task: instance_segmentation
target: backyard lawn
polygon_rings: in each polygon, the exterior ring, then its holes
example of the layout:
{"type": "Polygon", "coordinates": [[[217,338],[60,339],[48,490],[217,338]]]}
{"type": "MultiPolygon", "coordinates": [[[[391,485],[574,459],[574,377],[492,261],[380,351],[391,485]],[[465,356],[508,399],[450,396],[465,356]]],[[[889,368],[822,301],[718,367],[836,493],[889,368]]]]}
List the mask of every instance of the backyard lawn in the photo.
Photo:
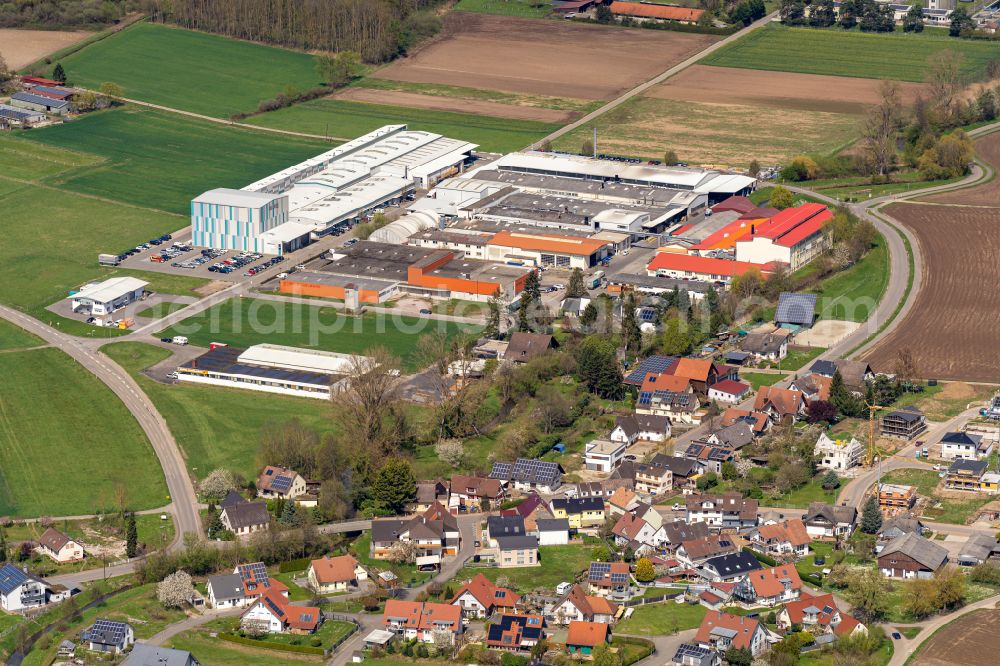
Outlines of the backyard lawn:
{"type": "Polygon", "coordinates": [[[754,391],[758,390],[761,386],[770,386],[784,379],[788,375],[780,373],[772,373],[746,372],[741,370],[739,375],[742,380],[750,384],[754,391]]]}
{"type": "Polygon", "coordinates": [[[230,299],[204,312],[184,320],[172,327],[159,333],[157,337],[182,335],[189,338],[191,344],[207,347],[215,340],[243,348],[265,342],[282,345],[314,348],[343,353],[360,354],[379,344],[401,359],[405,371],[417,370],[417,343],[421,336],[434,332],[441,332],[452,338],[463,331],[477,333],[482,327],[430,319],[373,313],[358,317],[345,315],[333,308],[267,300],[243,299],[230,299]]]}
{"type": "Polygon", "coordinates": [[[671,601],[652,604],[637,607],[630,618],[622,621],[617,625],[615,630],[617,634],[622,634],[646,636],[671,635],[679,631],[697,628],[706,614],[706,608],[699,604],[678,603],[671,601]]]}
{"type": "Polygon", "coordinates": [[[229,666],[236,664],[243,666],[284,666],[288,664],[305,663],[317,664],[322,662],[321,657],[303,655],[246,646],[211,637],[206,631],[189,630],[170,639],[165,646],[191,652],[202,666],[229,666]]]}
{"type": "Polygon", "coordinates": [[[822,482],[825,472],[821,473],[809,480],[806,484],[787,493],[764,497],[760,505],[785,508],[807,508],[811,502],[822,502],[834,504],[839,493],[839,488],[828,491],[822,488],[822,482]]]}
{"type": "Polygon", "coordinates": [[[793,371],[797,371],[808,364],[826,350],[821,347],[789,347],[786,357],[779,362],[778,369],[793,371]]]}
{"type": "Polygon", "coordinates": [[[138,342],[123,342],[102,346],[102,351],[130,372],[164,417],[184,454],[190,471],[195,478],[203,478],[215,468],[225,468],[249,478],[255,477],[257,473],[255,458],[260,431],[266,425],[279,425],[295,419],[323,434],[336,430],[336,424],[329,414],[330,406],[322,401],[211,386],[197,386],[183,383],[167,385],[156,382],[141,374],[141,370],[168,357],[169,350],[138,342]]]}
{"type": "Polygon", "coordinates": [[[255,111],[260,101],[276,96],[290,86],[302,92],[321,84],[314,57],[309,54],[206,33],[143,22],[85,48],[61,61],[71,83],[96,90],[102,82],[110,81],[122,86],[124,97],[218,117],[228,117],[234,113],[255,111]],[[196,72],[200,84],[193,88],[192,72],[196,72]]]}
{"type": "Polygon", "coordinates": [[[507,577],[512,588],[522,593],[526,593],[537,589],[552,589],[562,582],[574,582],[581,573],[589,568],[593,548],[592,544],[573,544],[561,546],[539,546],[539,555],[541,566],[535,567],[507,568],[466,566],[456,576],[456,582],[464,582],[480,572],[492,581],[496,581],[500,577],[507,577]]]}
{"type": "Polygon", "coordinates": [[[431,577],[431,573],[417,571],[416,565],[395,563],[385,560],[378,560],[370,557],[371,531],[364,531],[352,544],[351,549],[358,561],[367,567],[372,567],[378,570],[390,570],[399,578],[400,585],[420,584],[431,577]]]}
{"type": "Polygon", "coordinates": [[[115,507],[115,487],[120,484],[126,488],[129,506],[134,509],[154,508],[169,502],[162,472],[146,436],[127,409],[103,383],[61,351],[49,348],[30,351],[9,352],[2,355],[3,378],[0,386],[0,515],[30,516],[86,514],[115,507]]]}

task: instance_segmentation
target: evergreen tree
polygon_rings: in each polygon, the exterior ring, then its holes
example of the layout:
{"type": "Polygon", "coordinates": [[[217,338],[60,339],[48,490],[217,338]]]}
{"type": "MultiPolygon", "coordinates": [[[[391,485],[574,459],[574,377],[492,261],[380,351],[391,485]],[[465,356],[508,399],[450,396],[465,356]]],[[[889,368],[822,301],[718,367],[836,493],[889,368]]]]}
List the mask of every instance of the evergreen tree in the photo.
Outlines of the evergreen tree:
{"type": "Polygon", "coordinates": [[[66,84],[67,77],[64,69],[61,63],[57,63],[53,71],[52,78],[62,84],[66,84]]]}
{"type": "Polygon", "coordinates": [[[391,458],[381,467],[376,475],[371,488],[371,494],[377,510],[388,515],[401,514],[406,505],[416,497],[416,481],[410,464],[405,460],[397,458],[391,458]]]}
{"type": "Polygon", "coordinates": [[[883,516],[876,496],[872,495],[866,502],[862,511],[862,518],[860,528],[863,533],[868,534],[876,534],[881,529],[883,522],[883,516]]]}
{"type": "Polygon", "coordinates": [[[0,564],[7,562],[7,546],[5,532],[2,527],[0,530],[0,564]]]}
{"type": "Polygon", "coordinates": [[[583,271],[579,268],[574,268],[571,274],[566,291],[566,298],[580,298],[586,296],[587,292],[585,284],[583,271]]]}
{"type": "Polygon", "coordinates": [[[131,559],[137,556],[138,552],[138,541],[136,519],[134,513],[130,512],[126,518],[126,556],[131,559]]]}
{"type": "Polygon", "coordinates": [[[636,317],[636,311],[638,304],[634,293],[630,291],[625,299],[622,317],[622,329],[626,353],[630,352],[637,353],[641,344],[641,332],[639,324],[636,317]]]}
{"type": "Polygon", "coordinates": [[[598,316],[598,310],[593,301],[585,307],[579,319],[580,323],[586,330],[590,330],[596,321],[598,316]]]}
{"type": "Polygon", "coordinates": [[[904,32],[923,32],[924,26],[922,12],[922,3],[914,3],[903,19],[902,26],[904,32]]]}
{"type": "Polygon", "coordinates": [[[288,526],[297,526],[300,521],[296,504],[294,501],[290,501],[285,504],[285,506],[278,520],[282,524],[288,526]]]}
{"type": "Polygon", "coordinates": [[[532,331],[530,314],[531,302],[526,293],[522,293],[522,295],[518,311],[518,332],[528,332],[532,331]]]}
{"type": "Polygon", "coordinates": [[[525,285],[522,294],[522,302],[526,295],[530,301],[540,302],[541,298],[541,291],[540,287],[539,274],[537,270],[530,272],[525,281],[525,285]]]}
{"type": "Polygon", "coordinates": [[[581,381],[587,386],[588,390],[606,399],[619,399],[623,392],[621,371],[618,364],[616,350],[613,344],[601,336],[591,335],[584,339],[578,347],[577,356],[577,372],[581,381]]]}
{"type": "Polygon", "coordinates": [[[503,306],[499,295],[494,295],[489,298],[487,302],[487,310],[486,325],[484,331],[484,336],[491,339],[496,339],[500,337],[500,331],[503,306]]]}

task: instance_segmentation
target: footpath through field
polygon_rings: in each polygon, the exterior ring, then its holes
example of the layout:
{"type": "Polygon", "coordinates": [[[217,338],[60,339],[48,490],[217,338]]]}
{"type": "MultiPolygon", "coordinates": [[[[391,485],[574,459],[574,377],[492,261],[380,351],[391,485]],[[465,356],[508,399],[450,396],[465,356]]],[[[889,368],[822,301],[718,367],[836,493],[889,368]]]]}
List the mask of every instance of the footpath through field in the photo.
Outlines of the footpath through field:
{"type": "Polygon", "coordinates": [[[550,142],[578,128],[616,108],[636,96],[672,77],[698,62],[706,56],[748,34],[765,26],[777,17],[780,12],[776,11],[733,34],[709,46],[704,50],[673,66],[664,72],[626,92],[622,95],[532,144],[528,149],[536,149],[546,141],[550,142]]]}

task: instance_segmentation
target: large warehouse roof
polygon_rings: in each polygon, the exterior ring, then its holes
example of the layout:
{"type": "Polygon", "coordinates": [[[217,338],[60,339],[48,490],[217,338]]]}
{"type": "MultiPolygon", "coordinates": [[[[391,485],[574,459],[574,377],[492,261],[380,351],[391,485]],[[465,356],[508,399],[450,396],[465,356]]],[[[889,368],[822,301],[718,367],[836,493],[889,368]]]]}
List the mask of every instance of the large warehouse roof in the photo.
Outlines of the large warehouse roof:
{"type": "Polygon", "coordinates": [[[418,232],[434,228],[438,225],[439,219],[438,215],[429,211],[416,211],[406,215],[373,232],[368,239],[372,241],[396,244],[403,244],[412,236],[418,232]]]}
{"type": "Polygon", "coordinates": [[[560,235],[535,234],[501,231],[494,236],[487,244],[491,245],[536,251],[557,253],[580,256],[588,256],[595,253],[608,244],[607,242],[585,238],[579,238],[560,235]]]}
{"type": "Polygon", "coordinates": [[[365,357],[319,350],[299,348],[265,343],[251,346],[241,353],[238,358],[239,363],[259,366],[280,368],[325,374],[333,374],[342,375],[349,374],[357,359],[365,360],[365,357]]]}
{"type": "Polygon", "coordinates": [[[148,282],[132,277],[117,277],[100,282],[86,285],[76,293],[68,297],[74,299],[85,299],[100,303],[107,303],[127,294],[135,291],[148,285],[148,282]]]}
{"type": "Polygon", "coordinates": [[[201,203],[213,205],[240,206],[251,208],[259,208],[285,195],[249,191],[227,188],[216,188],[203,193],[194,199],[192,203],[201,203]]]}

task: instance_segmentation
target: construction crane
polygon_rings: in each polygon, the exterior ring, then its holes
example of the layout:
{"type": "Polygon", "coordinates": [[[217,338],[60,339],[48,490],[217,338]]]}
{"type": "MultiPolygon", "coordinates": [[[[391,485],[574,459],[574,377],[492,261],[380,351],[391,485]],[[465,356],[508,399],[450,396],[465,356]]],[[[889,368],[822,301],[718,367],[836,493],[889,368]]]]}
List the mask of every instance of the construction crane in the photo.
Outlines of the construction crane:
{"type": "Polygon", "coordinates": [[[868,445],[865,457],[865,465],[870,466],[874,464],[875,460],[878,456],[878,451],[875,445],[875,415],[877,411],[885,409],[885,407],[873,403],[871,404],[866,403],[869,413],[869,422],[868,445]]]}

